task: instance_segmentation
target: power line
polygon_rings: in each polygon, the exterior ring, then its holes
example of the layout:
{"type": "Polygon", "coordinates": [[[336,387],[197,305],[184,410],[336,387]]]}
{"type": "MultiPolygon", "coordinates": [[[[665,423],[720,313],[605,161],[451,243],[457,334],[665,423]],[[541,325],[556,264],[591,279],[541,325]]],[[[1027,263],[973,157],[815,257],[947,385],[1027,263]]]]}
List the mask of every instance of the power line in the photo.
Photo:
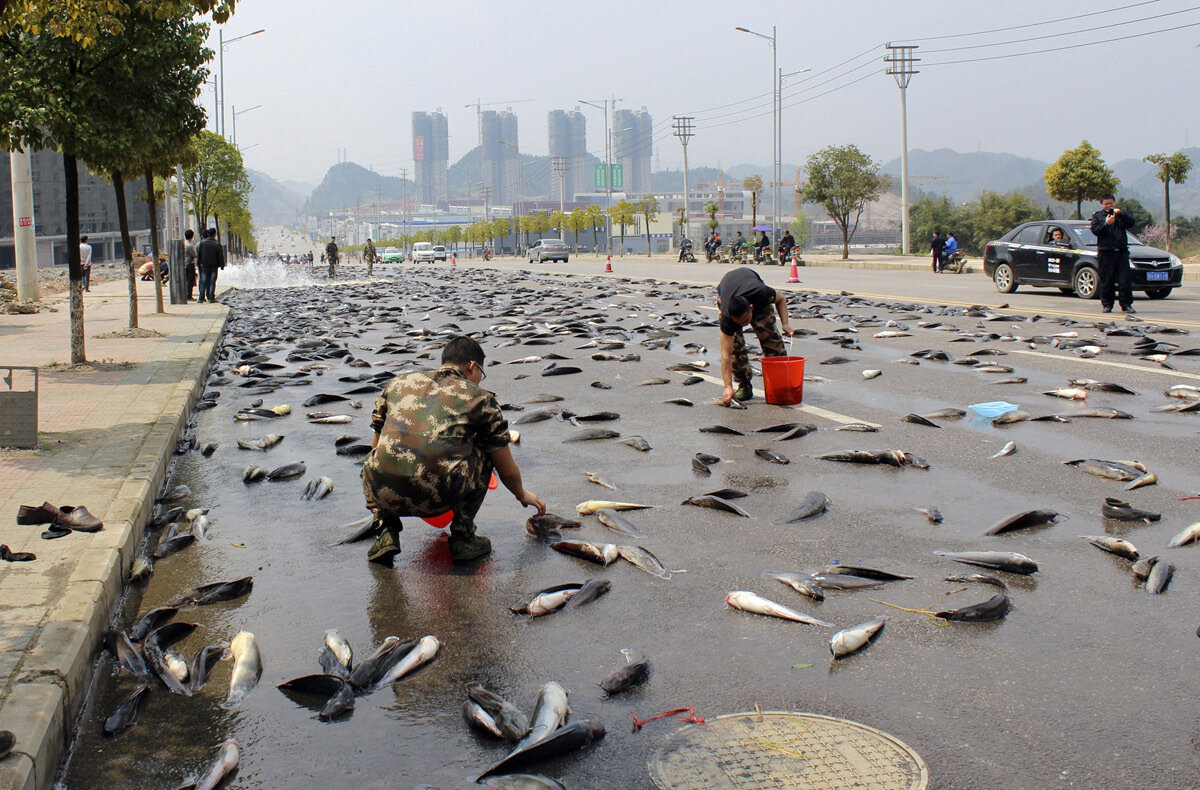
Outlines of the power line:
{"type": "Polygon", "coordinates": [[[1200,6],[1194,7],[1122,22],[1118,22],[1092,27],[1053,33],[1045,35],[958,47],[952,47],[934,50],[927,50],[925,54],[934,54],[966,50],[972,50],[987,47],[996,47],[1062,37],[1068,35],[1077,35],[1117,27],[1123,27],[1134,24],[1200,10],[1200,6]]]}
{"type": "Polygon", "coordinates": [[[1200,22],[1196,22],[1157,30],[1072,45],[1021,52],[1001,55],[936,62],[927,62],[925,66],[938,66],[1006,59],[1031,55],[1070,50],[1133,39],[1200,26],[1200,22]]]}
{"type": "Polygon", "coordinates": [[[1157,3],[1161,0],[1145,0],[1141,2],[1122,5],[1114,8],[1093,11],[1086,13],[1054,19],[1011,26],[969,33],[954,34],[920,37],[921,41],[929,41],[976,36],[1040,26],[1084,18],[1094,17],[1099,15],[1157,3]]]}

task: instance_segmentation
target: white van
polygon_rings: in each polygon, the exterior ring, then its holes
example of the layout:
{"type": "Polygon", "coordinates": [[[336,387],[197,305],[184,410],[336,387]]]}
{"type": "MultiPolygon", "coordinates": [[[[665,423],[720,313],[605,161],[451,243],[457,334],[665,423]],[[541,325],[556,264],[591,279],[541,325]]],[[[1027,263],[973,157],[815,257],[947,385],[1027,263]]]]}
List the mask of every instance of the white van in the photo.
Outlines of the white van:
{"type": "Polygon", "coordinates": [[[413,245],[413,263],[430,262],[434,262],[435,258],[435,253],[433,245],[428,242],[418,242],[413,245]]]}

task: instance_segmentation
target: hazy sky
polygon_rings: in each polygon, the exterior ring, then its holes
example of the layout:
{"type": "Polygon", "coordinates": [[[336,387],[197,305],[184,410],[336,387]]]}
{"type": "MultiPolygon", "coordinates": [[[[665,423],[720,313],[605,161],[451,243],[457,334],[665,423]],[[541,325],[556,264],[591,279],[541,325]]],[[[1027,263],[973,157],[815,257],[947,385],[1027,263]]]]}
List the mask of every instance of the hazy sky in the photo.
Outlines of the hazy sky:
{"type": "MultiPolygon", "coordinates": [[[[843,0],[836,2],[690,0],[686,2],[431,0],[422,3],[374,0],[240,0],[236,14],[224,27],[227,39],[265,27],[266,32],[225,47],[226,126],[233,109],[264,105],[239,117],[236,132],[248,165],[278,178],[317,183],[344,148],[348,159],[390,176],[412,167],[411,111],[442,109],[449,121],[451,164],[477,143],[475,101],[517,113],[522,152],[547,154],[547,111],[615,95],[618,108],[648,109],[655,119],[654,168],[681,168],[681,145],[670,133],[672,114],[697,116],[688,158],[691,166],[771,163],[771,48],[769,42],[733,30],[740,25],[768,35],[778,26],[779,64],[784,73],[812,69],[784,82],[783,161],[797,163],[822,146],[853,142],[881,161],[900,155],[900,94],[894,78],[883,73],[884,42],[918,44],[919,69],[908,89],[909,148],[1010,152],[1050,161],[1086,137],[1110,162],[1200,144],[1200,5],[1183,0],[1079,0],[983,2],[976,0],[843,0]]],[[[602,113],[587,106],[589,150],[603,158],[602,113]]],[[[212,113],[211,88],[201,98],[212,113]]]]}

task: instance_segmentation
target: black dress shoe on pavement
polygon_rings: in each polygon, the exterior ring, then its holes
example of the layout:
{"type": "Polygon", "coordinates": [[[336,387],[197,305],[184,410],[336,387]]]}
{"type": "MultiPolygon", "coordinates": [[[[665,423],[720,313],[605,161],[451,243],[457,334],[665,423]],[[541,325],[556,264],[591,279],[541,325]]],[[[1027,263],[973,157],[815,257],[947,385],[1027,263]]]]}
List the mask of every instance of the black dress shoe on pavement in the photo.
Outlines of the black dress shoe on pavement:
{"type": "Polygon", "coordinates": [[[1111,307],[1113,306],[1106,306],[1102,307],[1102,312],[1105,313],[1111,313],[1113,308],[1111,307]]]}
{"type": "Polygon", "coordinates": [[[45,540],[51,540],[64,537],[71,534],[72,530],[68,527],[62,526],[54,523],[41,533],[41,538],[45,540]]]}
{"type": "Polygon", "coordinates": [[[1122,308],[1124,313],[1129,314],[1136,314],[1136,311],[1132,305],[1127,307],[1122,308]]]}

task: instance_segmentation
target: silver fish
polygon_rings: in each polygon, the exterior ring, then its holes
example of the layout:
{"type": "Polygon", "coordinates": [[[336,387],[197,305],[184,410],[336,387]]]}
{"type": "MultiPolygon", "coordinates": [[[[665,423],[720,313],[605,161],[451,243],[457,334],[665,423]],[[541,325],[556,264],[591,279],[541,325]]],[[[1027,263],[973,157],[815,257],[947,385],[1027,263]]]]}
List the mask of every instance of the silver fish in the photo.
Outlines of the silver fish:
{"type": "Polygon", "coordinates": [[[426,635],[419,640],[416,646],[390,668],[375,684],[375,688],[380,688],[399,681],[434,659],[438,653],[442,644],[434,635],[426,635]]]}
{"type": "Polygon", "coordinates": [[[621,534],[636,538],[644,537],[630,521],[612,509],[603,508],[596,512],[598,520],[605,526],[612,530],[621,534]]]}
{"type": "Polygon", "coordinates": [[[769,572],[765,574],[788,586],[797,592],[816,601],[823,601],[825,597],[824,593],[820,585],[811,575],[793,572],[773,573],[769,572]]]}
{"type": "Polygon", "coordinates": [[[619,556],[639,568],[654,576],[665,580],[671,578],[673,572],[683,572],[669,570],[648,550],[641,546],[627,546],[623,545],[617,547],[619,556]]]}
{"type": "Polygon", "coordinates": [[[1172,548],[1184,546],[1194,542],[1200,539],[1200,522],[1195,522],[1184,529],[1173,537],[1167,546],[1172,548]]]}
{"type": "Polygon", "coordinates": [[[1015,453],[1017,448],[1015,441],[1009,441],[998,451],[989,457],[991,459],[1007,456],[1015,453]]]}
{"type": "Polygon", "coordinates": [[[343,638],[337,630],[332,628],[326,630],[324,634],[324,643],[331,651],[337,659],[338,663],[347,669],[351,667],[353,655],[353,651],[348,641],[343,638]]]}
{"type": "Polygon", "coordinates": [[[740,610],[789,620],[797,622],[825,627],[833,627],[833,624],[810,617],[783,605],[762,597],[752,592],[744,591],[735,591],[728,594],[726,598],[727,605],[740,610]]]}
{"type": "Polygon", "coordinates": [[[256,639],[253,633],[243,630],[235,636],[230,645],[230,652],[234,660],[234,667],[231,675],[229,695],[222,707],[229,708],[236,707],[257,684],[262,672],[261,657],[256,639]]]}
{"type": "Polygon", "coordinates": [[[570,711],[568,703],[568,691],[559,683],[551,681],[541,687],[535,707],[529,732],[517,745],[516,751],[539,742],[564,724],[570,711]]]}
{"type": "Polygon", "coordinates": [[[888,619],[884,614],[873,619],[855,626],[837,632],[830,638],[830,650],[836,660],[852,654],[862,649],[877,639],[888,619]]]}
{"type": "Polygon", "coordinates": [[[1119,538],[1105,535],[1097,536],[1086,536],[1079,536],[1098,548],[1133,561],[1140,560],[1140,554],[1137,548],[1129,541],[1119,538]]]}

